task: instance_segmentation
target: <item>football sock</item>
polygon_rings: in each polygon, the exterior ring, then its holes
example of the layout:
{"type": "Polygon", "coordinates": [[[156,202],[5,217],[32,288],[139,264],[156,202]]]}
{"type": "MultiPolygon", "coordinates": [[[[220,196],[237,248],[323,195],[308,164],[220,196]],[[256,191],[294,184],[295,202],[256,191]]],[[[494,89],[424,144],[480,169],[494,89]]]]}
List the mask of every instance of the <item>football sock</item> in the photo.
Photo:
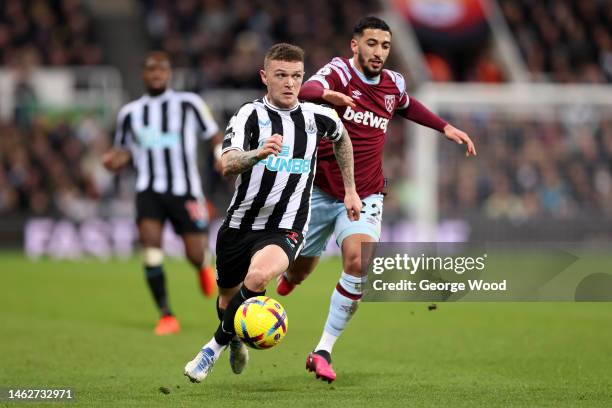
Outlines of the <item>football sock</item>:
{"type": "Polygon", "coordinates": [[[173,315],[169,307],[168,302],[165,284],[165,279],[163,265],[157,266],[145,266],[145,273],[148,285],[156,304],[159,309],[162,316],[173,315]]]}
{"type": "Polygon", "coordinates": [[[362,296],[362,290],[363,278],[357,277],[342,272],[341,277],[332,294],[328,316],[320,342],[315,348],[315,351],[324,350],[331,353],[334,345],[340,335],[357,309],[360,300],[362,296]]]}
{"type": "Polygon", "coordinates": [[[215,358],[218,358],[224,349],[225,349],[226,345],[222,345],[217,342],[214,337],[208,342],[208,343],[203,346],[203,348],[210,348],[215,354],[215,358]]]}
{"type": "Polygon", "coordinates": [[[216,305],[216,309],[219,321],[221,321],[223,320],[223,316],[225,312],[225,309],[221,309],[219,306],[219,296],[217,296],[217,299],[215,305],[216,305]]]}
{"type": "Polygon", "coordinates": [[[265,290],[262,292],[258,292],[252,291],[247,288],[243,284],[240,289],[232,298],[226,308],[223,318],[216,331],[214,337],[216,339],[217,343],[226,346],[230,341],[235,334],[234,325],[234,317],[236,312],[242,303],[247,299],[258,296],[261,296],[265,294],[265,290]]]}

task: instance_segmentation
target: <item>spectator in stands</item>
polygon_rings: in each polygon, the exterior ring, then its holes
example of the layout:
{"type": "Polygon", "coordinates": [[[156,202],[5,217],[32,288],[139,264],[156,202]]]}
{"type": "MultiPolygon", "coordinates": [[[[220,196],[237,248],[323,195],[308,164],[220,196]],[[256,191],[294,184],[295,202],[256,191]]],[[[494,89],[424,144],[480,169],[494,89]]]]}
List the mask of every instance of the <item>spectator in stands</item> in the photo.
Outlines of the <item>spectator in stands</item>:
{"type": "Polygon", "coordinates": [[[501,0],[502,10],[521,50],[533,78],[537,80],[549,79],[555,82],[567,83],[578,82],[603,83],[612,81],[611,31],[612,23],[612,2],[593,0],[562,0],[546,2],[535,2],[528,0],[501,0]]]}

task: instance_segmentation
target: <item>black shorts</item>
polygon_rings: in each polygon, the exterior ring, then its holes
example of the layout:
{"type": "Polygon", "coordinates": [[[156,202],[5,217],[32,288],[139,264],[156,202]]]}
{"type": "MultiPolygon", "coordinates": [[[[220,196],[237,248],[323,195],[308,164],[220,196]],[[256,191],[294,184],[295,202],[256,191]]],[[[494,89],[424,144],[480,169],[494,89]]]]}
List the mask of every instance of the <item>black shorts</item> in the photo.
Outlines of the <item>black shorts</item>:
{"type": "Polygon", "coordinates": [[[304,238],[301,232],[287,229],[275,230],[248,231],[231,228],[224,225],[219,230],[216,243],[216,254],[217,284],[221,288],[231,288],[240,284],[245,278],[249,268],[252,256],[259,250],[268,245],[272,244],[280,246],[287,255],[290,264],[294,261],[302,248],[304,238]]]}
{"type": "Polygon", "coordinates": [[[170,221],[176,233],[180,235],[187,233],[204,233],[208,231],[208,213],[204,199],[197,199],[191,196],[180,196],[164,193],[158,193],[148,190],[137,193],[136,200],[137,217],[136,218],[137,223],[146,218],[158,220],[163,224],[166,220],[170,221]]]}

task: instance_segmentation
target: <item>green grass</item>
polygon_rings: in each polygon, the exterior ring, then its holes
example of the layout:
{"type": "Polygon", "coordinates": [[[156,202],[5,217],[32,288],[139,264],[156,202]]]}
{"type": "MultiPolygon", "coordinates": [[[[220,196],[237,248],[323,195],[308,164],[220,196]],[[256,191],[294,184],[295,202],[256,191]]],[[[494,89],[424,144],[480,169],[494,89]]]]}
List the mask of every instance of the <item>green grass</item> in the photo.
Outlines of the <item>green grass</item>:
{"type": "Polygon", "coordinates": [[[205,299],[198,292],[195,276],[184,262],[166,262],[171,301],[183,329],[178,336],[159,338],[151,334],[156,316],[138,261],[30,262],[15,254],[0,254],[0,386],[25,388],[73,387],[77,401],[67,406],[144,406],[213,407],[217,406],[332,407],[378,406],[445,407],[509,406],[522,407],[606,407],[612,405],[612,303],[440,303],[437,310],[429,311],[425,303],[364,303],[338,343],[334,353],[334,364],[339,379],[331,385],[316,380],[304,370],[305,356],[317,342],[325,320],[330,292],[341,269],[337,260],[323,262],[314,275],[290,297],[282,300],[291,322],[285,341],[275,349],[251,352],[251,363],[240,377],[231,373],[224,354],[210,377],[202,384],[189,384],[181,373],[184,365],[211,335],[217,323],[213,300],[205,299]],[[167,395],[160,392],[161,386],[171,389],[167,395]]]}

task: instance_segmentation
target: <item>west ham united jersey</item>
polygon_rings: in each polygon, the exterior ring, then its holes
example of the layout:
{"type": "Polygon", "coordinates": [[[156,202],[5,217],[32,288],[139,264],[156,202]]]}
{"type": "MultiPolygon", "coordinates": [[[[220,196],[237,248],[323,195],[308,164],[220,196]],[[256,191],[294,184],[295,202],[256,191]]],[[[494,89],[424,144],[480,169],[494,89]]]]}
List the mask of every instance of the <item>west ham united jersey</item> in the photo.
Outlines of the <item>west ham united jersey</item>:
{"type": "MultiPolygon", "coordinates": [[[[345,107],[335,107],[349,134],[353,145],[355,169],[355,179],[358,195],[363,198],[374,193],[382,191],[384,184],[382,157],[387,127],[396,109],[405,109],[409,102],[403,75],[385,68],[377,78],[370,79],[365,77],[353,64],[352,60],[337,57],[318,71],[309,81],[318,81],[327,89],[343,93],[353,98],[357,108],[345,107]]],[[[343,199],[344,195],[343,183],[340,170],[334,156],[331,143],[324,141],[319,145],[317,169],[314,184],[327,193],[339,199],[343,199]]]]}

